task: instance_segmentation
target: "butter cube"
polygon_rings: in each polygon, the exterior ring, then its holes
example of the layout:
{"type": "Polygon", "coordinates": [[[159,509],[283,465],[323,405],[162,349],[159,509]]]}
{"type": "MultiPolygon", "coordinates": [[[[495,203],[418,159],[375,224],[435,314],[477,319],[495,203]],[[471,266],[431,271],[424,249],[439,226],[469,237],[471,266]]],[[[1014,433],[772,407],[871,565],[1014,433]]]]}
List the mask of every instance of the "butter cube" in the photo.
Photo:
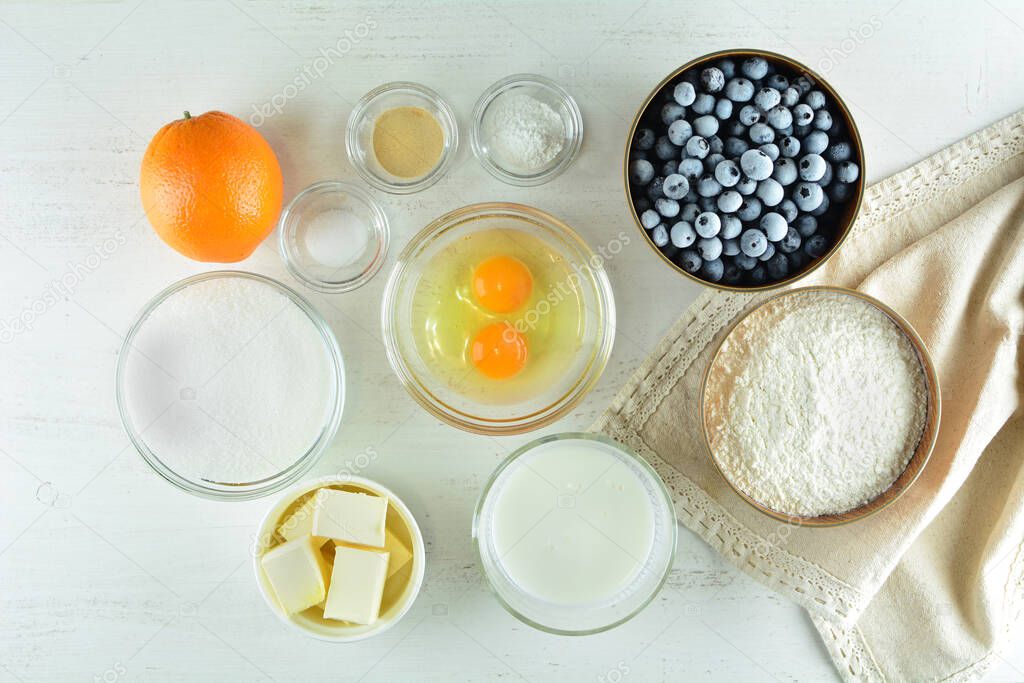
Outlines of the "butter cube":
{"type": "Polygon", "coordinates": [[[389,563],[388,552],[337,546],[331,581],[324,610],[324,618],[338,620],[367,625],[374,623],[378,617],[389,563]]]}
{"type": "Polygon", "coordinates": [[[326,593],[326,577],[329,569],[319,549],[319,545],[313,537],[304,536],[296,540],[287,542],[273,548],[264,554],[261,559],[261,565],[273,589],[279,604],[289,614],[298,613],[323,601],[326,593]]]}
{"type": "Polygon", "coordinates": [[[288,541],[295,540],[304,536],[312,535],[313,520],[316,496],[312,496],[283,521],[277,530],[280,535],[288,541]]]}
{"type": "MultiPolygon", "coordinates": [[[[396,573],[408,564],[412,557],[411,550],[389,529],[385,529],[385,539],[384,548],[389,554],[389,561],[386,579],[390,579],[396,573]]],[[[346,542],[334,540],[335,547],[345,545],[346,542]]]]}
{"type": "Polygon", "coordinates": [[[388,498],[333,489],[321,489],[316,492],[312,532],[314,536],[326,537],[366,546],[383,547],[385,542],[385,525],[388,503],[388,498]]]}

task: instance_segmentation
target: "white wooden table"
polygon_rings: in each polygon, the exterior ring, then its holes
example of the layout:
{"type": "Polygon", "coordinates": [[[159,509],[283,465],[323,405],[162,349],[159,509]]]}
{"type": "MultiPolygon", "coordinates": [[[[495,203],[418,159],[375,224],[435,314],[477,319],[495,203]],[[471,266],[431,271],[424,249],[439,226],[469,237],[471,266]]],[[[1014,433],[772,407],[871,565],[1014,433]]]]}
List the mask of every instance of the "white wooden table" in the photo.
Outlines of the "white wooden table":
{"type": "MultiPolygon", "coordinates": [[[[696,55],[727,47],[757,46],[789,54],[823,71],[852,106],[867,146],[869,180],[877,180],[1024,105],[1024,9],[1008,0],[941,5],[921,0],[876,0],[843,6],[758,1],[579,3],[557,8],[546,0],[527,4],[327,3],[177,3],[137,0],[57,6],[28,2],[0,4],[0,454],[0,681],[459,680],[660,681],[690,679],[836,680],[831,664],[803,612],[732,569],[684,529],[670,584],[640,617],[604,635],[573,639],[544,635],[517,622],[491,598],[478,573],[468,527],[479,488],[505,453],[528,439],[473,437],[433,421],[407,397],[388,367],[377,326],[384,274],[356,292],[332,297],[305,292],[330,321],[347,358],[349,403],[339,435],[316,471],[323,474],[371,446],[379,455],[364,473],[397,490],[415,511],[427,537],[429,560],[424,590],[406,620],[379,638],[349,647],[319,643],[284,630],[262,603],[251,576],[248,549],[255,525],[270,501],[222,505],[189,497],[159,480],[129,446],[115,410],[113,368],[122,335],[139,308],[163,286],[207,267],[186,260],[159,242],[142,215],[136,182],[140,159],[151,134],[183,111],[223,110],[248,118],[267,103],[278,107],[260,126],[285,168],[286,200],[313,180],[357,177],[344,156],[343,133],[350,107],[365,91],[387,80],[425,82],[451,100],[465,129],[475,99],[490,83],[513,72],[535,72],[555,78],[573,93],[584,112],[586,135],[582,153],[568,173],[540,189],[509,188],[486,174],[463,145],[455,168],[440,185],[410,197],[381,196],[392,222],[394,253],[427,221],[457,206],[484,200],[516,200],[546,209],[575,226],[594,247],[625,233],[632,242],[610,262],[622,330],[605,377],[583,406],[547,432],[586,427],[697,292],[642,245],[626,213],[619,177],[625,132],[638,103],[663,74],[696,55]]],[[[272,240],[239,267],[289,281],[272,240]]],[[[992,671],[991,680],[1024,680],[1024,647],[992,671]]]]}

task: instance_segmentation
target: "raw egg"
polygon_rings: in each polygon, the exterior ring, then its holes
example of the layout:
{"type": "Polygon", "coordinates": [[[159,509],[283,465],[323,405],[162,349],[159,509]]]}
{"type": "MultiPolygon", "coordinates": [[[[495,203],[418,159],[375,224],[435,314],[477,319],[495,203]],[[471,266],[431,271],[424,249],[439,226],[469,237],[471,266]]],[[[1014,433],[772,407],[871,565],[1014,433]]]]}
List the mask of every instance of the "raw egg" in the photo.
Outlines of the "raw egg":
{"type": "Polygon", "coordinates": [[[507,379],[521,372],[527,362],[528,350],[525,336],[506,321],[488,325],[479,331],[472,340],[471,355],[475,367],[484,375],[493,379],[507,379]]]}
{"type": "Polygon", "coordinates": [[[507,255],[497,255],[489,258],[479,263],[473,272],[472,287],[474,294],[479,303],[489,310],[498,313],[508,313],[519,309],[529,300],[533,286],[533,277],[528,267],[517,258],[507,255]]]}

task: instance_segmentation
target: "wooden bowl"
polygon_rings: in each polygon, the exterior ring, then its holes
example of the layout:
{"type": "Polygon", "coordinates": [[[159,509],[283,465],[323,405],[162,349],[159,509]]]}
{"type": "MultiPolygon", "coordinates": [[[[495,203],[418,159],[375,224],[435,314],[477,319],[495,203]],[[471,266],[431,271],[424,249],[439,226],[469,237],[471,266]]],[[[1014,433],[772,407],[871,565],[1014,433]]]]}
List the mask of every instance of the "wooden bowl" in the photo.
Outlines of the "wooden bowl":
{"type": "Polygon", "coordinates": [[[908,322],[885,304],[859,291],[839,287],[815,286],[786,291],[770,297],[740,316],[729,328],[710,360],[703,381],[701,396],[702,427],[706,446],[712,461],[729,486],[744,500],[759,511],[779,521],[798,526],[826,527],[850,523],[864,518],[892,504],[915,482],[928,462],[937,438],[941,411],[941,401],[938,380],[932,361],[922,340],[908,322]],[[710,407],[713,402],[729,399],[726,395],[714,396],[710,381],[718,368],[723,347],[733,332],[754,314],[786,297],[808,294],[812,292],[839,293],[855,297],[873,306],[891,319],[904,334],[914,349],[922,368],[927,396],[926,418],[924,428],[915,450],[903,471],[883,493],[863,505],[841,513],[816,516],[800,516],[777,511],[752,498],[731,480],[729,474],[715,453],[711,436],[713,429],[710,407]]]}
{"type": "Polygon", "coordinates": [[[628,133],[623,159],[622,176],[630,214],[645,243],[666,263],[682,275],[702,285],[729,291],[759,291],[780,288],[795,282],[817,269],[837,251],[847,236],[859,212],[864,195],[866,171],[864,149],[858,128],[848,107],[836,91],[825,79],[803,64],[784,55],[756,49],[731,49],[708,54],[693,60],[674,70],[653,89],[638,109],[628,133]],[[819,218],[819,225],[826,225],[833,236],[833,243],[823,256],[812,260],[799,271],[777,281],[760,285],[731,285],[707,281],[684,270],[657,247],[643,227],[635,207],[635,197],[629,179],[629,159],[632,142],[640,124],[648,119],[648,109],[653,101],[656,107],[661,105],[660,94],[690,69],[704,67],[724,58],[740,60],[755,56],[762,57],[788,75],[795,74],[807,79],[826,94],[835,105],[835,113],[849,132],[854,161],[859,165],[860,171],[853,195],[838,212],[829,211],[819,218]],[[830,222],[823,221],[827,217],[832,218],[830,222]]]}

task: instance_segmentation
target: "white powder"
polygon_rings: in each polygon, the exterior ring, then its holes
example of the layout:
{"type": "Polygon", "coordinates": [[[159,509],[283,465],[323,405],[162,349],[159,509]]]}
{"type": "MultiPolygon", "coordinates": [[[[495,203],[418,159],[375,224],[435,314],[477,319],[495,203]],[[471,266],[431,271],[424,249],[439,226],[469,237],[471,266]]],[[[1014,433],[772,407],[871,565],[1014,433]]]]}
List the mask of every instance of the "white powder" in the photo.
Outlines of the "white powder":
{"type": "Polygon", "coordinates": [[[713,447],[731,481],[753,499],[780,513],[807,516],[841,513],[865,504],[885,491],[904,470],[921,437],[926,419],[927,401],[923,369],[911,343],[891,319],[866,302],[846,294],[816,292],[785,297],[752,315],[731,334],[720,355],[721,367],[709,386],[713,447]]]}
{"type": "Polygon", "coordinates": [[[332,408],[335,389],[331,362],[319,332],[307,315],[283,294],[264,282],[240,278],[218,278],[193,284],[162,302],[143,324],[126,361],[126,404],[132,420],[142,432],[142,439],[166,465],[183,477],[226,483],[251,483],[275,474],[293,463],[314,444],[332,408]]]}
{"type": "Polygon", "coordinates": [[[484,128],[486,137],[492,149],[492,153],[501,166],[522,173],[540,171],[550,164],[562,150],[565,140],[565,127],[559,114],[547,104],[533,97],[523,94],[506,94],[497,98],[488,108],[484,128]]]}
{"type": "Polygon", "coordinates": [[[363,255],[368,246],[370,229],[366,222],[359,213],[345,208],[325,210],[313,217],[304,230],[302,245],[313,262],[332,269],[339,269],[353,264],[363,255]]]}

